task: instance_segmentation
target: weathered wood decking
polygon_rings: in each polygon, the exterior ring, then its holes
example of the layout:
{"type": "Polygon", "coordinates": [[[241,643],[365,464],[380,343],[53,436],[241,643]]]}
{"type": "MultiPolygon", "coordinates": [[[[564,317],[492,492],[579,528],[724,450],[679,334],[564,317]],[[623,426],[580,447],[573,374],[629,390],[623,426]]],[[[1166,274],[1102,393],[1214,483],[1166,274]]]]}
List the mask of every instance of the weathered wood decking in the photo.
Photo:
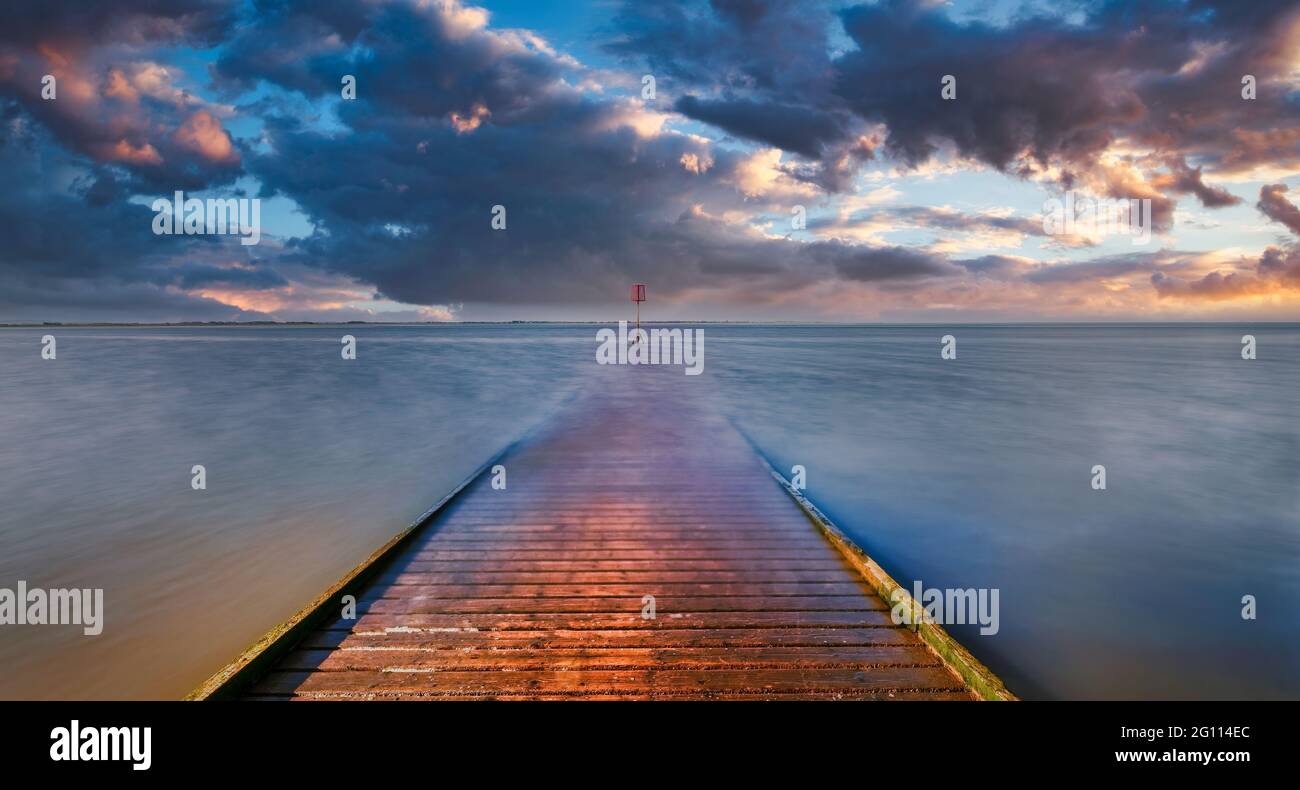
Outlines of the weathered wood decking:
{"type": "Polygon", "coordinates": [[[973,699],[973,689],[915,633],[893,623],[886,603],[775,481],[739,433],[697,396],[679,369],[625,368],[608,372],[609,386],[576,401],[503,458],[508,488],[494,491],[487,473],[390,555],[359,590],[356,620],[341,619],[339,601],[325,604],[333,613],[242,690],[256,699],[699,699],[973,699]],[[646,596],[654,596],[654,617],[646,618],[646,596]]]}

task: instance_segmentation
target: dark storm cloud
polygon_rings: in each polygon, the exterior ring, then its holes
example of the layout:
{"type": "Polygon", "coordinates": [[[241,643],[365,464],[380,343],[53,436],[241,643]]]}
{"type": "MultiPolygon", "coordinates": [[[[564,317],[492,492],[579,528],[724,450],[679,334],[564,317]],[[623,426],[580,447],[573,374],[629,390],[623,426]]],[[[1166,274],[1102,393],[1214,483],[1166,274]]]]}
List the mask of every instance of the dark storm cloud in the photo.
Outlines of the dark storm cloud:
{"type": "Polygon", "coordinates": [[[811,158],[819,158],[825,147],[845,139],[847,119],[831,113],[811,111],[804,107],[741,100],[719,101],[702,100],[692,96],[684,96],[675,103],[675,109],[686,116],[711,124],[741,137],[766,143],[811,158]]]}
{"type": "Polygon", "coordinates": [[[836,269],[846,279],[869,282],[888,280],[907,280],[930,276],[951,276],[957,273],[957,268],[943,257],[930,254],[920,250],[902,247],[867,248],[858,246],[832,243],[813,245],[812,258],[832,261],[836,269]]]}

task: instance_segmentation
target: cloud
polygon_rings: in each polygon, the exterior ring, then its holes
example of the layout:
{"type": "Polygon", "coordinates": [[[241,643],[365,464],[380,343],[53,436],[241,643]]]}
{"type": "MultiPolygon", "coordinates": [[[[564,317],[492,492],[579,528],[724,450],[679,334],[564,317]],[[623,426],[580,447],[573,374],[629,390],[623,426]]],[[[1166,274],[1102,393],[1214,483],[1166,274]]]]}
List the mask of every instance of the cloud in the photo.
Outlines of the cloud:
{"type": "Polygon", "coordinates": [[[1194,194],[1205,208],[1219,208],[1239,204],[1242,200],[1224,189],[1204,184],[1201,167],[1192,168],[1179,156],[1169,161],[1171,175],[1162,182],[1173,192],[1194,194]]]}
{"type": "Polygon", "coordinates": [[[230,136],[222,127],[219,121],[209,112],[201,110],[195,112],[185,119],[173,134],[172,139],[177,145],[199,155],[208,161],[220,163],[238,163],[239,157],[232,144],[230,136]]]}
{"type": "Polygon", "coordinates": [[[1188,301],[1204,301],[1219,302],[1240,299],[1244,297],[1261,297],[1300,294],[1300,248],[1294,245],[1287,248],[1269,247],[1259,258],[1254,267],[1224,272],[1216,270],[1196,279],[1179,278],[1159,271],[1152,275],[1152,283],[1161,298],[1188,301]]]}
{"type": "Polygon", "coordinates": [[[1027,236],[1048,239],[1056,246],[1082,247],[1095,245],[1094,240],[1079,235],[1047,234],[1042,216],[1016,216],[1013,211],[992,209],[981,212],[966,212],[943,206],[889,206],[874,208],[873,204],[881,202],[880,195],[891,196],[889,186],[865,195],[841,201],[838,216],[811,219],[807,227],[819,235],[879,243],[884,234],[905,231],[929,231],[937,237],[928,247],[929,251],[951,253],[987,249],[993,247],[1018,248],[1027,236]]]}
{"type": "Polygon", "coordinates": [[[1300,235],[1300,210],[1283,196],[1288,190],[1285,184],[1278,183],[1264,186],[1261,190],[1257,208],[1270,219],[1286,226],[1292,233],[1300,235]]]}
{"type": "Polygon", "coordinates": [[[809,112],[803,107],[739,100],[705,100],[689,95],[676,100],[675,109],[687,116],[716,126],[729,132],[811,158],[818,158],[826,147],[845,138],[847,120],[830,113],[809,112]]]}
{"type": "Polygon", "coordinates": [[[1025,279],[1038,285],[1092,283],[1125,277],[1129,275],[1153,272],[1157,271],[1163,258],[1168,257],[1163,252],[1150,254],[1109,256],[1086,261],[1067,263],[1040,264],[1027,274],[1025,279]]]}
{"type": "Polygon", "coordinates": [[[895,246],[879,248],[864,247],[828,242],[813,248],[813,256],[833,260],[837,272],[847,279],[859,281],[874,281],[950,276],[956,274],[956,268],[945,259],[916,249],[895,246]]]}

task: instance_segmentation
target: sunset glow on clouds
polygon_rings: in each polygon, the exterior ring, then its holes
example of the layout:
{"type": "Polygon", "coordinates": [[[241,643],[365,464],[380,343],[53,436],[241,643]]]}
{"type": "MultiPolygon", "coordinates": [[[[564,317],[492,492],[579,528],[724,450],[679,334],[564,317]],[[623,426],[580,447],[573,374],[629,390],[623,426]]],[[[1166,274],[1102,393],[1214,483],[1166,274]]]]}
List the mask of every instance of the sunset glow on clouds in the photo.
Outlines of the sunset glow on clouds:
{"type": "Polygon", "coordinates": [[[0,195],[0,321],[599,319],[621,314],[629,282],[649,283],[656,317],[749,320],[1295,320],[1300,317],[1300,9],[1294,2],[1164,1],[1065,5],[1057,15],[1027,3],[986,19],[984,3],[892,0],[798,4],[744,0],[542,6],[449,0],[344,0],[266,3],[183,0],[89,5],[47,0],[16,4],[0,37],[0,169],[9,188],[0,195]],[[264,204],[262,244],[244,247],[229,237],[152,235],[150,202],[179,189],[204,197],[260,197],[264,204]],[[1125,237],[1044,233],[1043,204],[1069,188],[1101,197],[1150,199],[1156,234],[1142,247],[1125,237]],[[492,205],[508,208],[508,229],[490,228],[492,205]],[[339,96],[343,75],[356,76],[356,100],[339,96]],[[43,75],[57,78],[57,100],[41,98],[43,75]],[[956,99],[940,98],[942,76],[956,77],[956,99]],[[1242,99],[1243,75],[1252,75],[1257,98],[1242,99]],[[655,96],[642,96],[643,75],[655,77],[655,96]],[[791,225],[800,206],[807,226],[791,225]]]}

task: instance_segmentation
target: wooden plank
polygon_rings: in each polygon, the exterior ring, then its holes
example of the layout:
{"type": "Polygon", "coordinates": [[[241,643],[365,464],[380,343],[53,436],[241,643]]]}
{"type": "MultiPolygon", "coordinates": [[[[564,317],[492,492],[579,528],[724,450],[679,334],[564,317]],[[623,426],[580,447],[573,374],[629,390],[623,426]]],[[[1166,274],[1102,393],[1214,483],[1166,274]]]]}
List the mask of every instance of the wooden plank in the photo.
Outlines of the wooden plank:
{"type": "Polygon", "coordinates": [[[769,694],[751,694],[719,693],[693,695],[659,696],[624,694],[589,694],[578,697],[546,694],[502,695],[462,693],[454,695],[441,695],[431,694],[416,696],[375,697],[368,695],[337,694],[326,696],[261,695],[248,698],[257,701],[314,702],[341,702],[379,699],[402,702],[460,702],[467,703],[488,701],[497,702],[555,702],[580,700],[586,702],[640,701],[649,702],[722,701],[730,702],[779,700],[784,701],[861,702],[972,701],[970,692],[890,691],[889,692],[781,694],[779,698],[769,694]]]}
{"type": "Polygon", "coordinates": [[[505,549],[521,552],[534,551],[602,550],[606,551],[651,549],[666,546],[676,549],[741,550],[825,549],[827,544],[821,540],[795,540],[715,538],[709,536],[686,539],[675,539],[658,536],[644,536],[639,539],[623,538],[608,538],[597,535],[581,540],[557,538],[527,538],[520,536],[483,539],[451,533],[433,536],[421,550],[490,551],[505,549]]]}
{"type": "Polygon", "coordinates": [[[337,619],[321,627],[326,629],[362,632],[380,632],[398,629],[430,631],[439,630],[501,630],[546,628],[579,629],[615,628],[620,629],[743,628],[834,627],[877,627],[900,628],[891,621],[888,612],[877,610],[851,611],[750,611],[728,612],[675,612],[656,619],[644,619],[638,610],[610,613],[482,613],[460,614],[361,614],[354,620],[337,619]]]}
{"type": "Polygon", "coordinates": [[[591,584],[614,583],[637,584],[673,583],[825,583],[843,582],[852,578],[839,571],[827,570],[809,571],[766,570],[761,572],[740,570],[714,571],[707,572],[652,569],[637,570],[569,572],[522,570],[482,572],[392,572],[378,576],[376,584],[515,584],[576,583],[591,584]]]}
{"type": "Polygon", "coordinates": [[[606,584],[438,584],[377,586],[359,600],[364,602],[381,598],[403,598],[414,597],[463,599],[486,598],[528,598],[614,596],[641,596],[648,593],[658,596],[687,597],[701,596],[760,597],[765,598],[819,595],[860,595],[866,591],[863,584],[856,582],[828,582],[824,583],[750,583],[740,584],[718,583],[663,583],[655,585],[610,583],[606,584]]]}
{"type": "Polygon", "coordinates": [[[646,694],[650,696],[742,693],[772,695],[819,692],[844,693],[918,691],[963,691],[960,681],[943,667],[874,667],[870,669],[822,669],[818,668],[719,670],[604,670],[493,672],[471,671],[426,672],[370,671],[327,672],[274,671],[254,688],[253,694],[290,694],[299,695],[362,694],[381,696],[432,694],[487,693],[496,695],[557,694],[580,696],[591,694],[646,694]]]}
{"type": "Polygon", "coordinates": [[[484,647],[491,649],[531,648],[570,649],[598,647],[623,648],[668,647],[668,635],[673,647],[783,647],[916,645],[914,634],[901,628],[686,629],[668,633],[643,629],[616,629],[580,630],[547,628],[535,630],[356,633],[345,631],[318,630],[307,637],[300,646],[307,648],[361,647],[418,647],[431,649],[484,647]]]}
{"type": "Polygon", "coordinates": [[[635,694],[586,694],[579,696],[559,694],[532,693],[516,695],[462,692],[454,694],[429,693],[409,696],[399,694],[395,696],[339,693],[324,695],[261,694],[247,698],[253,701],[298,702],[338,702],[379,700],[402,702],[492,702],[603,701],[683,702],[688,701],[772,701],[865,702],[972,701],[972,694],[967,691],[879,691],[864,690],[860,692],[757,694],[715,691],[710,693],[665,695],[635,694]]]}
{"type": "MultiPolygon", "coordinates": [[[[454,524],[459,535],[483,538],[497,538],[513,535],[536,538],[547,537],[582,538],[592,536],[604,536],[630,538],[638,535],[645,536],[645,519],[628,519],[617,524],[603,523],[576,525],[539,524],[534,526],[521,525],[517,528],[499,526],[504,522],[508,522],[510,517],[507,513],[496,518],[488,525],[474,527],[458,523],[454,524]]],[[[688,523],[664,520],[656,522],[657,527],[664,530],[660,535],[663,539],[716,536],[720,529],[731,528],[751,536],[767,538],[787,534],[786,530],[759,528],[751,521],[722,521],[701,517],[688,523]]]]}
{"type": "Polygon", "coordinates": [[[814,570],[841,571],[842,566],[838,560],[756,559],[674,560],[670,563],[659,560],[625,560],[611,561],[589,560],[538,560],[516,561],[505,559],[488,558],[484,559],[451,561],[428,561],[413,559],[404,566],[409,572],[510,572],[525,569],[532,571],[553,571],[563,573],[579,571],[622,571],[651,570],[669,565],[676,571],[738,571],[742,572],[772,570],[814,570]]]}
{"type": "Polygon", "coordinates": [[[567,560],[617,565],[626,561],[650,562],[675,561],[730,561],[769,560],[774,561],[820,559],[837,559],[826,546],[813,549],[743,549],[655,548],[607,550],[565,549],[491,550],[468,550],[426,549],[413,554],[411,558],[419,562],[469,562],[480,561],[490,557],[492,562],[537,562],[567,560]]]}
{"type": "MultiPolygon", "coordinates": [[[[514,598],[438,598],[414,596],[398,598],[381,598],[359,604],[357,612],[365,614],[438,614],[461,613],[467,614],[558,613],[635,613],[639,618],[644,605],[642,595],[615,597],[584,596],[574,597],[514,598]]],[[[774,607],[775,599],[759,596],[735,597],[678,597],[662,596],[656,598],[656,618],[662,618],[674,613],[769,611],[774,607]]],[[[803,612],[882,610],[886,608],[884,602],[858,594],[850,596],[787,596],[779,598],[779,606],[784,612],[803,612]]]]}
{"type": "Polygon", "coordinates": [[[588,669],[623,670],[733,668],[750,669],[786,669],[803,667],[863,669],[873,667],[941,667],[934,654],[918,645],[855,647],[619,648],[546,649],[493,649],[477,650],[357,647],[338,649],[299,649],[280,661],[279,670],[334,671],[579,671],[588,669]]]}

